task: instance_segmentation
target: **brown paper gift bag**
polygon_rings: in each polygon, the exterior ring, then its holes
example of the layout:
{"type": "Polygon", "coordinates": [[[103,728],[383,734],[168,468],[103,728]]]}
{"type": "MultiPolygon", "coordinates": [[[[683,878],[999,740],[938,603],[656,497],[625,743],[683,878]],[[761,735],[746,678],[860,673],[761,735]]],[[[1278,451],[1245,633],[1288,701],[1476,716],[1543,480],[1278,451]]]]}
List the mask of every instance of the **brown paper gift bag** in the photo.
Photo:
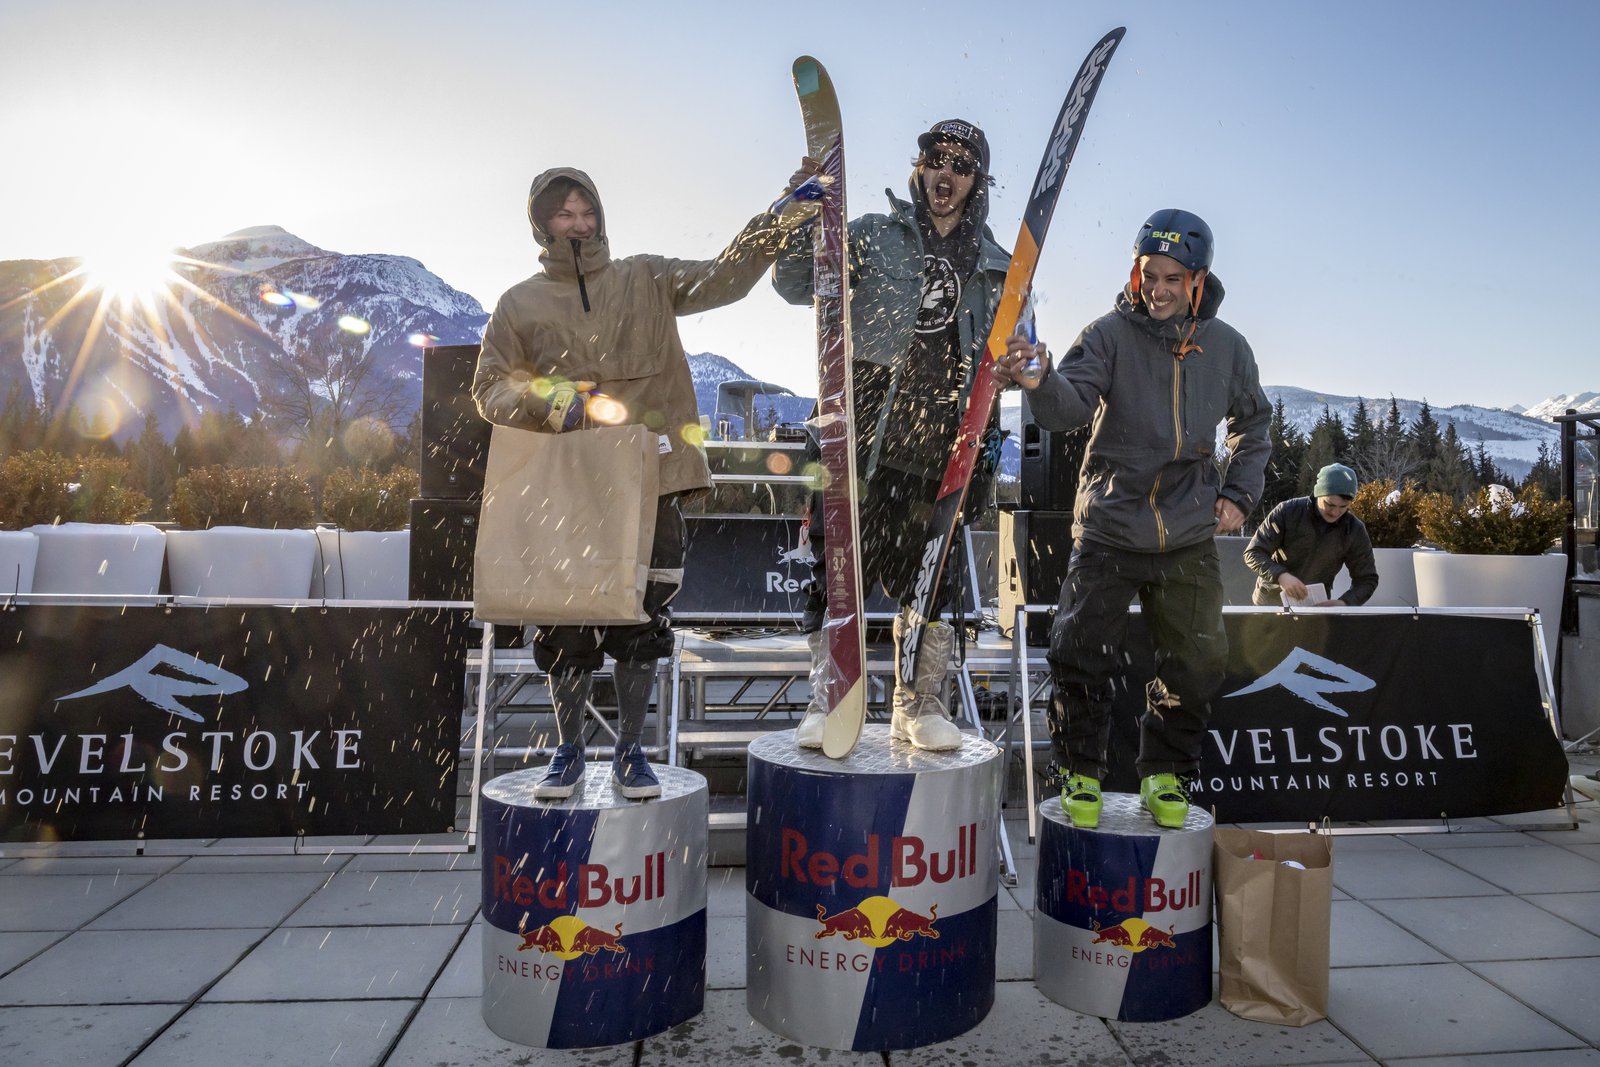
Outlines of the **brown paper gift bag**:
{"type": "Polygon", "coordinates": [[[1243,1019],[1302,1027],[1327,1016],[1332,879],[1332,838],[1326,833],[1275,834],[1220,826],[1214,830],[1213,866],[1218,923],[1220,999],[1223,1006],[1243,1019]],[[1304,871],[1283,865],[1286,859],[1300,862],[1304,871]]]}
{"type": "Polygon", "coordinates": [[[659,482],[658,436],[639,424],[555,433],[539,433],[496,425],[492,432],[474,560],[475,616],[489,623],[529,625],[623,625],[646,621],[643,604],[652,546],[659,482]]]}

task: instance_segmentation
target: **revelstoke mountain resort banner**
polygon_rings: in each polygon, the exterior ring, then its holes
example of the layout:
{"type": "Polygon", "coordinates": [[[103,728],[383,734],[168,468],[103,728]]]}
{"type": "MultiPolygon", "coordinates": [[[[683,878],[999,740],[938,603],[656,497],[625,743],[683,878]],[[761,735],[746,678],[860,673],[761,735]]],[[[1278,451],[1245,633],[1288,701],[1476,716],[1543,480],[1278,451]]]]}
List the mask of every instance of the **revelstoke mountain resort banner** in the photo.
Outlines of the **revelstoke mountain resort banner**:
{"type": "Polygon", "coordinates": [[[454,823],[458,734],[463,702],[465,652],[471,640],[467,610],[316,607],[94,607],[23,605],[0,613],[0,841],[112,840],[443,832],[454,823]]]}

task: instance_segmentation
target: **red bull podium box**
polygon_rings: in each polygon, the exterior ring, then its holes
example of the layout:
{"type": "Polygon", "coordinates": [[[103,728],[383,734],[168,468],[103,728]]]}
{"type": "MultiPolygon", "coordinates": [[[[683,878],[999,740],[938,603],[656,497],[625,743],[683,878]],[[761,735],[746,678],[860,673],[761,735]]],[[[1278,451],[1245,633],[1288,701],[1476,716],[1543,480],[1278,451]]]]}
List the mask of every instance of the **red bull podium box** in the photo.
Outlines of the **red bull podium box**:
{"type": "Polygon", "coordinates": [[[704,777],[686,769],[655,765],[663,789],[659,800],[627,800],[612,788],[609,763],[588,768],[582,788],[566,801],[540,801],[532,796],[544,769],[513,772],[490,781],[482,790],[483,975],[482,1015],[489,1028],[504,1039],[536,1047],[566,1049],[617,1045],[652,1036],[699,1014],[704,1009],[709,791],[704,777]]]}
{"type": "Polygon", "coordinates": [[[853,754],[840,761],[796,746],[792,731],[765,737],[750,745],[747,836],[747,1006],[751,1016],[772,1032],[808,1045],[862,1051],[912,1048],[955,1037],[980,1024],[994,1003],[998,879],[997,838],[1001,749],[972,737],[957,751],[930,753],[889,739],[887,726],[867,726],[853,754]]]}
{"type": "Polygon", "coordinates": [[[1213,818],[1193,805],[1181,829],[1158,828],[1135,794],[1106,793],[1098,829],[1076,829],[1055,797],[1041,804],[1034,942],[1035,983],[1046,997],[1076,1011],[1109,1019],[1138,1022],[1175,1019],[1196,1012],[1210,1001],[1212,988],[1211,869],[1213,818]]]}

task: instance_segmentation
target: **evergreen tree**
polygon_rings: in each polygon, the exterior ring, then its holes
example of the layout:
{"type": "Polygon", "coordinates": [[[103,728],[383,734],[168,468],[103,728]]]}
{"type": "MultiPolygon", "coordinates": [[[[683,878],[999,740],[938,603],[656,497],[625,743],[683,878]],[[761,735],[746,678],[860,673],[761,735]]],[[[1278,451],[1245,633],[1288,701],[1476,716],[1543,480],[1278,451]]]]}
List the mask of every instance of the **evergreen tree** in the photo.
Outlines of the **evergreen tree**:
{"type": "Polygon", "coordinates": [[[1464,444],[1460,440],[1453,420],[1446,425],[1441,441],[1435,477],[1444,492],[1459,500],[1464,499],[1476,491],[1476,469],[1464,444]]]}
{"type": "Polygon", "coordinates": [[[1280,398],[1274,405],[1269,431],[1271,453],[1265,471],[1265,483],[1259,509],[1263,515],[1283,501],[1298,495],[1299,476],[1307,443],[1299,430],[1287,421],[1283,402],[1280,398]]]}
{"type": "Polygon", "coordinates": [[[17,381],[10,387],[0,408],[0,457],[42,448],[49,423],[23,382],[17,381]]]}
{"type": "Polygon", "coordinates": [[[1359,480],[1363,482],[1374,480],[1375,466],[1379,451],[1378,446],[1379,426],[1372,418],[1363,399],[1359,397],[1349,434],[1348,464],[1356,470],[1359,480]]]}
{"type": "Polygon", "coordinates": [[[1488,452],[1481,437],[1474,452],[1474,464],[1478,487],[1485,487],[1492,484],[1498,484],[1510,487],[1516,485],[1517,481],[1494,461],[1493,457],[1488,452]]]}
{"type": "Polygon", "coordinates": [[[178,477],[205,465],[195,435],[187,424],[180,427],[173,440],[172,445],[178,477]]]}
{"type": "Polygon", "coordinates": [[[1377,426],[1369,470],[1364,473],[1363,480],[1372,481],[1389,480],[1402,487],[1415,481],[1417,470],[1415,460],[1395,398],[1391,394],[1391,401],[1386,419],[1377,426]]]}
{"type": "Polygon", "coordinates": [[[209,412],[202,415],[197,432],[197,443],[205,465],[240,465],[236,459],[243,450],[247,428],[247,424],[237,410],[231,407],[225,414],[209,412]]]}
{"type": "Polygon", "coordinates": [[[1406,437],[1409,442],[1417,476],[1423,489],[1429,492],[1450,492],[1449,487],[1443,483],[1442,465],[1443,451],[1443,439],[1441,430],[1431,411],[1429,403],[1424,398],[1417,418],[1406,431],[1406,437]]]}
{"type": "Polygon", "coordinates": [[[1318,472],[1329,464],[1346,462],[1349,451],[1349,441],[1341,418],[1325,405],[1323,413],[1314,427],[1308,441],[1299,477],[1299,495],[1309,495],[1313,492],[1318,472]]]}
{"type": "Polygon", "coordinates": [[[171,496],[178,473],[177,454],[161,433],[155,412],[147,412],[143,429],[139,437],[129,443],[126,456],[129,465],[128,480],[131,487],[145,494],[151,501],[150,515],[157,518],[165,518],[169,513],[171,496]]]}
{"type": "Polygon", "coordinates": [[[1538,447],[1537,458],[1521,487],[1537,486],[1548,500],[1562,500],[1560,463],[1546,442],[1541,442],[1538,447]]]}

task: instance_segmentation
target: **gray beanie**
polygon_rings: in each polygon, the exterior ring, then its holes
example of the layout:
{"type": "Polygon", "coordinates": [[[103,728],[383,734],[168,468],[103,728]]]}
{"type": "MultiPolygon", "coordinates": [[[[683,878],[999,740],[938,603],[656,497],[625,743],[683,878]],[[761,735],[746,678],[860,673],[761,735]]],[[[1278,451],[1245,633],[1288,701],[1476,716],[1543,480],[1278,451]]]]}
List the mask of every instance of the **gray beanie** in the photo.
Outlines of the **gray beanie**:
{"type": "Polygon", "coordinates": [[[1313,495],[1319,498],[1325,496],[1341,496],[1353,498],[1357,493],[1358,481],[1355,471],[1344,465],[1335,463],[1323,467],[1319,472],[1315,485],[1313,495]]]}

